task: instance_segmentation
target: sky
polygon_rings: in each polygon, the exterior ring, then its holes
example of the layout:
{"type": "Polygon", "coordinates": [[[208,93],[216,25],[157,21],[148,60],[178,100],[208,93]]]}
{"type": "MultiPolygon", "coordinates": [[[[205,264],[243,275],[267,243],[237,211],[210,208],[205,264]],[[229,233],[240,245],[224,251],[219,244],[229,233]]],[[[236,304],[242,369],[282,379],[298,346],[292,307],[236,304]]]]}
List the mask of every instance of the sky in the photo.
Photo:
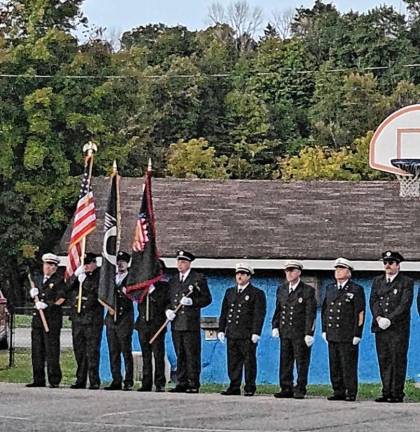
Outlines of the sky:
{"type": "MultiPolygon", "coordinates": [[[[142,25],[161,22],[169,26],[183,25],[192,30],[207,28],[210,24],[208,17],[208,8],[215,0],[85,0],[83,10],[91,25],[98,27],[105,27],[108,33],[118,34],[142,25]]],[[[250,6],[259,6],[264,12],[264,22],[268,22],[273,11],[281,12],[302,6],[307,7],[312,7],[314,0],[246,0],[250,6]]],[[[400,0],[340,0],[329,2],[336,5],[338,11],[345,12],[351,9],[363,12],[382,4],[391,5],[399,12],[405,12],[404,2],[400,0]]],[[[219,0],[220,3],[227,6],[232,0],[219,0]]]]}

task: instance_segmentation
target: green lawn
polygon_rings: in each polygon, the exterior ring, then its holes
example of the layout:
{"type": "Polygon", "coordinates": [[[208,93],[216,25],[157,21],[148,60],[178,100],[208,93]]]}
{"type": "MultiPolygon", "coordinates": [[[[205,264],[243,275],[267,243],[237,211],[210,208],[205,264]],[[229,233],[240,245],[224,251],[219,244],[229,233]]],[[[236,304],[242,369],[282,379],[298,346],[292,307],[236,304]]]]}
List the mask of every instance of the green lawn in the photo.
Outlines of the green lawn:
{"type": "MultiPolygon", "coordinates": [[[[32,319],[32,315],[15,315],[14,317],[15,323],[15,327],[18,328],[30,328],[31,326],[32,319]]],[[[63,316],[63,328],[71,328],[71,322],[67,316],[63,316]]]]}
{"type": "MultiPolygon", "coordinates": [[[[0,351],[0,382],[23,383],[27,383],[32,382],[31,358],[29,350],[20,349],[15,352],[15,367],[8,369],[8,351],[0,351]]],[[[61,363],[63,375],[62,384],[69,385],[74,382],[75,372],[75,362],[72,350],[64,350],[61,355],[61,363]]],[[[381,391],[381,386],[378,384],[359,384],[359,390],[358,399],[363,400],[372,400],[379,396],[381,391]]],[[[328,385],[308,385],[308,396],[313,397],[326,397],[331,394],[331,387],[328,385]]],[[[420,402],[420,389],[415,387],[413,382],[408,381],[406,384],[406,401],[413,402],[420,402]]],[[[227,387],[226,385],[218,384],[203,384],[200,391],[204,393],[218,393],[227,387]]],[[[272,394],[279,391],[278,386],[272,385],[259,385],[257,388],[257,394],[272,394]]]]}

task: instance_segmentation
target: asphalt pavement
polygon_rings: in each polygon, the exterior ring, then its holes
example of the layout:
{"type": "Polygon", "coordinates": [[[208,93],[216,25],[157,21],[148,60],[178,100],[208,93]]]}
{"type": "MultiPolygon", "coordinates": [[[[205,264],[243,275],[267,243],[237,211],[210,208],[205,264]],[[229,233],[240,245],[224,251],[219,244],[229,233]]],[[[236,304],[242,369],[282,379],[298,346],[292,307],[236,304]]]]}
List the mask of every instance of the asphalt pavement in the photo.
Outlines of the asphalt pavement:
{"type": "Polygon", "coordinates": [[[73,390],[69,388],[36,388],[26,389],[24,385],[0,383],[0,432],[52,431],[103,432],[109,431],[174,432],[242,432],[259,431],[263,432],[310,431],[353,432],[364,431],[393,432],[397,430],[408,432],[420,430],[420,403],[379,404],[372,401],[352,402],[332,402],[320,398],[279,400],[269,396],[246,397],[242,396],[223,396],[216,394],[197,394],[148,393],[96,390],[73,390]]]}

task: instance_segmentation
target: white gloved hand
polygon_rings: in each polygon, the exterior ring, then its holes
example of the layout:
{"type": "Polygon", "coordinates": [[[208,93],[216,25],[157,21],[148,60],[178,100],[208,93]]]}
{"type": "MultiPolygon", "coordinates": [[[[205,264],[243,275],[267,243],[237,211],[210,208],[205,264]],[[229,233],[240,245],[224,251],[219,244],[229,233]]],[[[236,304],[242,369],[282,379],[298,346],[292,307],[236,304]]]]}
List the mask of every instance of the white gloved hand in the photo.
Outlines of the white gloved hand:
{"type": "Polygon", "coordinates": [[[156,288],[154,284],[150,285],[148,290],[148,294],[150,294],[154,292],[156,288]]]}
{"type": "Polygon", "coordinates": [[[308,346],[306,347],[311,347],[314,342],[314,337],[310,335],[305,335],[304,339],[305,343],[308,346]]]}
{"type": "Polygon", "coordinates": [[[353,337],[353,339],[352,344],[356,346],[357,345],[360,343],[361,339],[360,337],[353,337]]]}
{"type": "Polygon", "coordinates": [[[327,342],[327,337],[326,332],[323,332],[322,335],[323,340],[327,343],[328,341],[327,342]]]}
{"type": "Polygon", "coordinates": [[[86,273],[82,272],[84,273],[79,274],[77,277],[80,283],[83,283],[86,278],[86,273]]]}
{"type": "Polygon", "coordinates": [[[180,301],[180,304],[184,306],[191,306],[193,303],[192,299],[188,297],[182,297],[180,301]]]}
{"type": "Polygon", "coordinates": [[[219,332],[217,335],[218,340],[223,343],[225,342],[225,333],[223,332],[219,332]]]}
{"type": "Polygon", "coordinates": [[[121,289],[124,295],[127,295],[127,289],[124,285],[124,287],[121,288],[123,289],[121,289]]]}
{"type": "Polygon", "coordinates": [[[277,328],[273,328],[272,331],[272,337],[275,338],[279,338],[279,329],[277,328]]]}
{"type": "Polygon", "coordinates": [[[74,273],[75,276],[78,277],[82,274],[85,273],[84,265],[80,265],[76,270],[74,273]]]}
{"type": "Polygon", "coordinates": [[[37,310],[42,310],[47,308],[49,306],[44,302],[40,301],[36,301],[38,302],[35,302],[35,306],[37,310]]]}
{"type": "Polygon", "coordinates": [[[391,321],[387,318],[382,317],[378,317],[377,319],[378,325],[382,330],[386,330],[391,324],[391,321]]]}
{"type": "Polygon", "coordinates": [[[165,314],[168,320],[173,321],[175,319],[176,315],[176,314],[173,310],[169,309],[168,308],[165,312],[165,314]]]}
{"type": "Polygon", "coordinates": [[[32,298],[33,298],[39,295],[39,291],[38,288],[34,287],[30,289],[29,293],[31,297],[32,298]]]}
{"type": "Polygon", "coordinates": [[[260,341],[260,336],[256,334],[252,334],[251,339],[251,340],[254,344],[258,343],[259,339],[260,341]]]}

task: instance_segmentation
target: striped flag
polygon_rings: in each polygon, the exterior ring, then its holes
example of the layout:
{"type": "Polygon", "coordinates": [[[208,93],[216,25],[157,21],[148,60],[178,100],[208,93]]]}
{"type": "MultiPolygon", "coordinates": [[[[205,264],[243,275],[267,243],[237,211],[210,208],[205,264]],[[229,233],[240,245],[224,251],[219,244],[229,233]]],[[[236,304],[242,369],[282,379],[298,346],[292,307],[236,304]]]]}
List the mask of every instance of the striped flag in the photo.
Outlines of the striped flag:
{"type": "Polygon", "coordinates": [[[80,193],[74,217],[69,247],[65,278],[67,279],[72,276],[81,263],[81,256],[82,250],[81,243],[84,238],[96,228],[96,212],[94,199],[90,184],[90,168],[92,156],[87,156],[85,159],[85,169],[82,179],[80,193]]]}
{"type": "Polygon", "coordinates": [[[149,161],[149,167],[146,174],[140,209],[136,225],[132,247],[132,259],[127,282],[127,294],[134,300],[141,302],[147,293],[149,286],[162,278],[162,274],[156,242],[156,234],[152,195],[152,173],[151,164],[149,161]]]}

